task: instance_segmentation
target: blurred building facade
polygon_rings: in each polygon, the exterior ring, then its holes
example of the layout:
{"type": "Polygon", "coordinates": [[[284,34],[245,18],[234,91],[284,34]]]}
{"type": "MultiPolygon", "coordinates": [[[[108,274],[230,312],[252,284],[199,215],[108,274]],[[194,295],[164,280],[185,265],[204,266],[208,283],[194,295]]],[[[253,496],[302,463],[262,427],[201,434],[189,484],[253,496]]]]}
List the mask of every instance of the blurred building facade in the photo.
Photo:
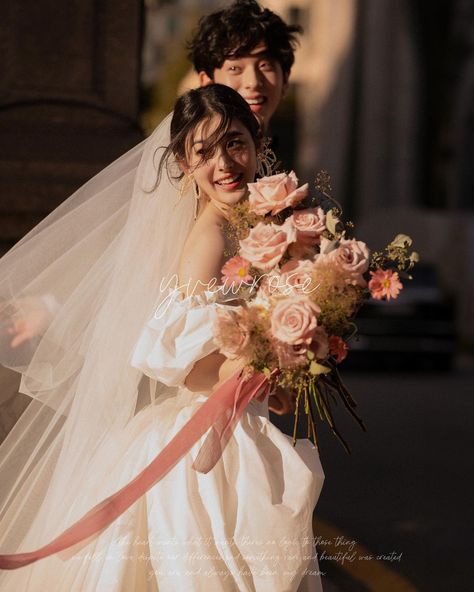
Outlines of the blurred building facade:
{"type": "Polygon", "coordinates": [[[26,0],[20,3],[5,3],[0,21],[0,47],[2,51],[2,75],[0,79],[0,250],[5,251],[89,178],[141,139],[142,133],[138,126],[142,7],[141,2],[74,0],[59,5],[53,0],[26,0]]]}
{"type": "Polygon", "coordinates": [[[436,267],[441,289],[457,303],[457,331],[463,343],[474,345],[474,162],[474,4],[468,0],[436,0],[430,3],[413,3],[408,0],[268,0],[264,3],[289,21],[301,24],[305,31],[292,75],[297,97],[297,168],[303,178],[312,178],[317,170],[325,169],[331,174],[334,194],[343,205],[346,215],[356,222],[359,236],[379,247],[401,231],[411,235],[423,261],[436,267]]]}
{"type": "MultiPolygon", "coordinates": [[[[464,342],[474,342],[474,325],[471,295],[474,289],[473,168],[474,43],[473,4],[471,0],[435,0],[429,3],[413,3],[408,0],[262,0],[262,4],[279,13],[288,21],[301,24],[305,30],[292,74],[292,91],[275,118],[275,131],[287,159],[302,178],[311,179],[322,167],[332,175],[334,194],[343,205],[347,216],[357,222],[359,235],[378,247],[400,231],[412,234],[423,261],[436,265],[444,291],[455,296],[459,306],[458,327],[464,342]]],[[[141,124],[149,131],[171,107],[178,92],[195,84],[184,46],[200,16],[228,4],[231,0],[150,0],[131,2],[68,2],[60,13],[54,0],[44,0],[39,4],[28,0],[20,4],[7,4],[0,26],[4,73],[0,81],[0,228],[4,247],[17,239],[81,183],[142,136],[136,124],[141,100],[146,112],[141,124]],[[140,98],[138,82],[141,73],[144,91],[140,98]],[[142,29],[146,40],[141,49],[142,29]]]]}

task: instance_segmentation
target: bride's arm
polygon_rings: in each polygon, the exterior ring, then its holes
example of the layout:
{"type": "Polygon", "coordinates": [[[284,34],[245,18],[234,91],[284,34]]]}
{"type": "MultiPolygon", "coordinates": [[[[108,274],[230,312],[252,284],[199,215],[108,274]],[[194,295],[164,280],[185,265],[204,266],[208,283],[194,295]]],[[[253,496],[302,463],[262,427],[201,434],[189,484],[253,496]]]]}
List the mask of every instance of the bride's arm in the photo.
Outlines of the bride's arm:
{"type": "MultiPolygon", "coordinates": [[[[208,228],[196,224],[192,235],[188,240],[183,250],[178,269],[179,285],[189,287],[189,294],[197,294],[204,291],[208,285],[215,283],[219,279],[224,247],[224,241],[220,229],[212,226],[208,228]]],[[[216,384],[230,375],[228,371],[229,362],[225,356],[218,352],[214,352],[197,361],[185,379],[185,386],[193,392],[206,391],[211,391],[216,384]]]]}
{"type": "MultiPolygon", "coordinates": [[[[183,251],[178,271],[180,285],[189,285],[190,289],[198,293],[206,289],[206,284],[219,278],[222,262],[221,256],[224,248],[224,242],[220,230],[207,232],[201,229],[195,241],[189,241],[183,251]],[[202,237],[206,237],[204,241],[202,237]]],[[[184,381],[185,387],[194,392],[211,392],[217,384],[223,382],[246,364],[244,359],[231,360],[218,352],[213,352],[196,362],[184,381]]],[[[277,414],[282,415],[294,410],[294,398],[290,392],[278,388],[269,399],[269,409],[277,414]]]]}

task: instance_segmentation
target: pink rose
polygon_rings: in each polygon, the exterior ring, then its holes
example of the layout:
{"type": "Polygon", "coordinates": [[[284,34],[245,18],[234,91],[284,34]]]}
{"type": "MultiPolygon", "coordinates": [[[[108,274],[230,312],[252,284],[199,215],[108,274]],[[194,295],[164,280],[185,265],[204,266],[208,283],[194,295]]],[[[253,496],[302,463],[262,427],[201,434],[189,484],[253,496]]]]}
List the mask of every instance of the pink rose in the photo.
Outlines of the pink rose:
{"type": "Polygon", "coordinates": [[[317,315],[321,312],[319,307],[306,297],[300,296],[283,300],[276,304],[271,316],[271,330],[273,337],[285,343],[292,345],[304,344],[309,345],[314,335],[317,324],[317,315]]]}
{"type": "Polygon", "coordinates": [[[268,271],[277,265],[286,251],[289,244],[294,241],[295,237],[291,232],[291,228],[287,228],[283,225],[267,224],[261,222],[250,231],[248,237],[240,241],[240,255],[248,261],[255,267],[264,271],[268,271]]]}
{"type": "Polygon", "coordinates": [[[214,339],[219,348],[220,352],[230,359],[234,359],[238,358],[249,343],[250,334],[247,311],[239,307],[234,310],[218,308],[216,310],[217,317],[214,325],[216,333],[214,339]]]}
{"type": "Polygon", "coordinates": [[[328,254],[328,258],[343,275],[347,282],[356,285],[366,286],[366,282],[362,276],[368,269],[369,263],[369,251],[365,243],[361,241],[342,239],[338,248],[332,251],[328,254]]]}
{"type": "Polygon", "coordinates": [[[309,260],[291,260],[282,266],[280,274],[280,288],[285,294],[289,294],[293,293],[298,294],[307,294],[311,292],[311,285],[314,268],[314,264],[309,260]]]}
{"type": "Polygon", "coordinates": [[[298,203],[306,197],[308,193],[308,183],[298,188],[298,180],[293,170],[289,174],[283,173],[261,178],[257,182],[248,184],[249,192],[249,199],[250,211],[260,215],[264,215],[271,211],[273,216],[287,207],[292,207],[298,203]]]}
{"type": "Polygon", "coordinates": [[[321,235],[326,228],[326,217],[324,211],[319,207],[293,211],[291,218],[293,219],[293,223],[297,231],[297,241],[306,245],[319,244],[321,235]]]}

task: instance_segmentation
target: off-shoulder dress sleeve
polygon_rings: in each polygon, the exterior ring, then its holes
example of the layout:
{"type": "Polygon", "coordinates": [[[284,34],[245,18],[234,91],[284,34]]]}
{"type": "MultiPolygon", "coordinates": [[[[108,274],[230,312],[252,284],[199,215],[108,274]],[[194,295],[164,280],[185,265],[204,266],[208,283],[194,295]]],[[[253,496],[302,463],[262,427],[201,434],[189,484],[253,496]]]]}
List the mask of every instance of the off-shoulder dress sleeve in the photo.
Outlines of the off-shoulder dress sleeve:
{"type": "Polygon", "coordinates": [[[217,346],[214,342],[214,321],[216,317],[216,306],[214,292],[205,292],[201,294],[184,297],[179,292],[175,291],[168,296],[154,315],[147,323],[141,333],[132,355],[131,365],[141,370],[148,376],[163,383],[168,386],[184,386],[185,379],[196,361],[206,356],[216,350],[217,346]]]}

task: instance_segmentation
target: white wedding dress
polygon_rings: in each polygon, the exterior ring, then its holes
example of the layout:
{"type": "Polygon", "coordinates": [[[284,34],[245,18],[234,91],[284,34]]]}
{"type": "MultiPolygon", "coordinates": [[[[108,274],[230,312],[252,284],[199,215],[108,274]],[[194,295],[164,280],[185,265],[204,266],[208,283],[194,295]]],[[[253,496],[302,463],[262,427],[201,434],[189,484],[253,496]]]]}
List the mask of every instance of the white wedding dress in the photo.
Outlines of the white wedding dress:
{"type": "MultiPolygon", "coordinates": [[[[298,440],[295,449],[291,439],[269,421],[267,396],[264,402],[252,401],[245,411],[220,459],[208,474],[196,472],[191,466],[205,436],[158,483],[91,542],[70,554],[68,559],[53,555],[26,567],[11,571],[2,582],[1,592],[188,592],[317,592],[322,590],[312,531],[312,515],[323,485],[324,475],[317,450],[308,439],[298,440]]],[[[221,306],[213,292],[198,295],[172,298],[163,320],[151,319],[144,328],[130,362],[149,376],[177,389],[139,410],[124,430],[102,443],[88,469],[102,497],[112,494],[136,476],[138,467],[147,465],[192,416],[210,393],[192,393],[182,383],[196,360],[217,349],[213,341],[213,323],[216,307],[221,306]]]]}

